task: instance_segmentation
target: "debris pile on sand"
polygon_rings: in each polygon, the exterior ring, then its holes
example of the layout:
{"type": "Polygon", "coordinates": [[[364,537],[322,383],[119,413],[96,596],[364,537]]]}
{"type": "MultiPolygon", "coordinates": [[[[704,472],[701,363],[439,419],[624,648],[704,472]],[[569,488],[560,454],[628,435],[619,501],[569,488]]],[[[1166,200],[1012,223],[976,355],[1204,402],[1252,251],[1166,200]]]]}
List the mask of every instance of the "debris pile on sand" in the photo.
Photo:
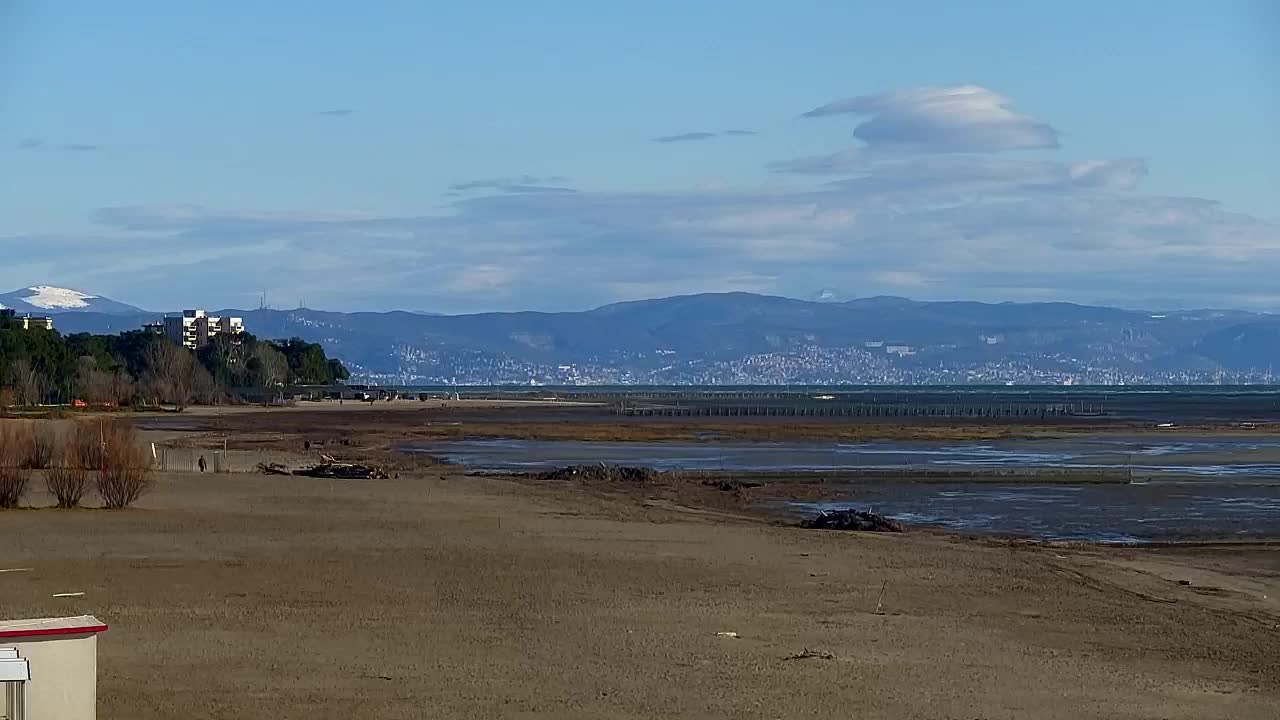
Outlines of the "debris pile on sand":
{"type": "Polygon", "coordinates": [[[351,463],[326,462],[321,464],[293,471],[292,475],[321,478],[354,479],[387,479],[388,475],[382,468],[351,463]]]}
{"type": "Polygon", "coordinates": [[[803,520],[800,527],[815,529],[828,529],[881,532],[903,532],[905,528],[902,524],[895,520],[869,511],[861,511],[849,508],[821,513],[814,518],[803,520]]]}
{"type": "Polygon", "coordinates": [[[713,487],[719,490],[729,492],[736,492],[748,489],[763,487],[764,482],[746,481],[735,479],[717,479],[713,478],[702,481],[702,485],[709,487],[713,487]]]}
{"type": "Polygon", "coordinates": [[[829,660],[835,660],[836,656],[833,653],[825,651],[817,651],[806,648],[801,652],[786,656],[783,659],[788,661],[814,659],[829,660]]]}
{"type": "Polygon", "coordinates": [[[286,466],[278,463],[271,463],[259,462],[256,466],[257,470],[263,474],[270,475],[290,475],[291,473],[286,466]]]}
{"type": "Polygon", "coordinates": [[[652,468],[633,466],[610,465],[602,463],[595,465],[575,465],[559,468],[542,473],[538,477],[542,480],[575,480],[641,483],[647,483],[655,481],[660,477],[660,473],[652,468]]]}

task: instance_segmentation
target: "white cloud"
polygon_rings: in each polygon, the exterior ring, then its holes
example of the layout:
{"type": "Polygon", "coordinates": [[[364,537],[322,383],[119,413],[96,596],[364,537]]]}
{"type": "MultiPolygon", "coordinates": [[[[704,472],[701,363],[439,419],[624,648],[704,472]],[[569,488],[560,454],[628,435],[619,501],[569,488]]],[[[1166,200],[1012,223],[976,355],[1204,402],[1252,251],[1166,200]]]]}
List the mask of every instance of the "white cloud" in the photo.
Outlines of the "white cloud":
{"type": "Polygon", "coordinates": [[[94,219],[102,224],[128,230],[167,230],[187,228],[195,226],[227,225],[246,226],[253,225],[288,224],[294,226],[311,223],[327,223],[365,219],[371,217],[365,213],[333,211],[300,212],[229,211],[213,209],[193,204],[151,205],[117,206],[102,208],[94,213],[94,219]]]}
{"type": "Polygon", "coordinates": [[[873,278],[878,282],[887,286],[894,286],[902,288],[918,288],[930,282],[928,277],[918,272],[897,270],[884,270],[874,273],[873,278]]]}
{"type": "Polygon", "coordinates": [[[1058,147],[1058,131],[1048,124],[1011,110],[1008,98],[980,86],[966,85],[945,87],[925,87],[854,97],[829,103],[804,113],[803,117],[813,118],[849,114],[864,116],[852,134],[873,150],[946,153],[951,152],[991,152],[1058,147]]]}
{"type": "Polygon", "coordinates": [[[1182,293],[1198,304],[1241,305],[1267,295],[1279,268],[1280,227],[1228,211],[1209,201],[1118,192],[1146,170],[1140,162],[1124,161],[1070,164],[955,155],[873,163],[861,175],[816,187],[673,193],[499,194],[459,201],[449,215],[396,218],[284,212],[239,213],[191,206],[116,209],[98,214],[114,235],[49,239],[32,245],[19,261],[34,267],[74,252],[83,270],[73,284],[160,308],[172,304],[138,296],[137,287],[173,287],[182,292],[223,293],[252,298],[265,288],[274,296],[305,297],[312,307],[391,309],[397,306],[440,311],[580,308],[643,295],[735,288],[808,298],[816,287],[834,288],[847,295],[908,294],[921,297],[999,299],[1038,297],[1085,301],[1182,293]],[[118,292],[120,276],[130,277],[128,292],[118,292]],[[223,266],[236,271],[212,274],[208,268],[223,266]]]}
{"type": "Polygon", "coordinates": [[[500,292],[506,292],[519,275],[516,268],[497,265],[478,265],[441,268],[441,288],[449,292],[463,294],[486,294],[500,292]]]}
{"type": "Polygon", "coordinates": [[[981,87],[897,91],[832,103],[809,113],[810,117],[855,113],[865,117],[855,132],[864,147],[780,164],[767,188],[642,192],[555,191],[563,177],[518,176],[460,183],[453,188],[464,196],[439,215],[385,217],[346,212],[218,210],[197,205],[114,207],[96,212],[101,234],[0,238],[0,242],[23,248],[0,272],[15,287],[43,277],[148,306],[219,305],[211,296],[251,299],[265,289],[274,297],[305,297],[312,307],[457,311],[582,308],[625,299],[700,291],[739,290],[804,297],[823,287],[845,297],[905,293],[924,298],[1118,300],[1182,295],[1188,304],[1254,306],[1270,296],[1280,265],[1280,227],[1198,199],[1142,194],[1136,187],[1148,172],[1144,160],[1131,158],[1060,162],[1017,158],[997,151],[1057,146],[1056,129],[1010,109],[1009,100],[981,87]],[[150,288],[164,297],[141,297],[138,288],[150,288]]]}
{"type": "Polygon", "coordinates": [[[864,149],[854,148],[833,153],[809,156],[774,162],[767,167],[776,172],[785,172],[803,174],[846,174],[863,170],[868,166],[868,156],[864,149]]]}
{"type": "Polygon", "coordinates": [[[1068,174],[1075,183],[1085,187],[1093,187],[1128,190],[1133,189],[1148,172],[1147,166],[1144,160],[1131,158],[1108,161],[1085,161],[1072,164],[1068,169],[1068,174]]]}

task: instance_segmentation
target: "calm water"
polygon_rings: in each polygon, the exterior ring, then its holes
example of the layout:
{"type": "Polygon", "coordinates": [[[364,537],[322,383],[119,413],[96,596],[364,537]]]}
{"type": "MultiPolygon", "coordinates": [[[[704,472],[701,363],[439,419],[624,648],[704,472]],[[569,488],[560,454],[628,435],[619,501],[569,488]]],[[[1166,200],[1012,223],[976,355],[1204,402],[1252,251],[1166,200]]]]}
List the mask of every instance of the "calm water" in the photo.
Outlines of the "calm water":
{"type": "Polygon", "coordinates": [[[434,443],[413,447],[477,469],[528,471],[573,464],[606,463],[644,465],[661,469],[741,470],[746,471],[909,469],[943,470],[1069,468],[1081,470],[1133,468],[1133,484],[1002,484],[959,482],[902,483],[884,482],[850,483],[848,497],[830,503],[790,505],[798,514],[838,507],[869,508],[909,523],[937,525],[958,531],[1114,542],[1152,541],[1190,537],[1280,538],[1280,441],[1250,436],[1161,437],[1147,436],[962,443],[881,441],[862,443],[610,443],[567,441],[477,440],[434,443]]]}
{"type": "Polygon", "coordinates": [[[1244,539],[1280,537],[1280,487],[1223,483],[1176,483],[1140,485],[982,485],[970,483],[880,485],[851,491],[848,498],[828,503],[792,504],[795,511],[805,513],[847,507],[873,510],[911,524],[928,524],[962,532],[1032,536],[1054,540],[1083,540],[1099,542],[1138,542],[1210,537],[1244,539]]]}
{"type": "Polygon", "coordinates": [[[437,442],[413,447],[470,467],[495,470],[537,470],[572,464],[600,463],[642,465],[668,470],[675,469],[767,471],[861,470],[914,468],[938,470],[1060,468],[1080,470],[1131,470],[1136,480],[1220,479],[1228,477],[1240,482],[1280,482],[1280,441],[1241,437],[1183,437],[1167,441],[1158,437],[1118,437],[990,442],[919,442],[877,441],[861,443],[671,443],[516,440],[496,439],[437,442]]]}

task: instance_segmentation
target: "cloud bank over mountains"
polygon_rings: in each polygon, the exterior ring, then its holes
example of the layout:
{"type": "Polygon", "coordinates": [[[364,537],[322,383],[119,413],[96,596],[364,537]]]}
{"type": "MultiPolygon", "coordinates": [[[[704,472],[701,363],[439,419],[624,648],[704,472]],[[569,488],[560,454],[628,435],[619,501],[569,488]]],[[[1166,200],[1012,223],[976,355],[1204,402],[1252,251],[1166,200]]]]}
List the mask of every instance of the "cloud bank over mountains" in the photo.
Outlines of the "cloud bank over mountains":
{"type": "MultiPolygon", "coordinates": [[[[819,123],[848,123],[850,144],[816,156],[777,159],[767,166],[769,183],[727,190],[605,191],[565,187],[565,178],[524,175],[459,182],[447,189],[448,204],[421,215],[393,217],[316,210],[214,209],[195,205],[140,205],[103,208],[95,214],[93,232],[2,238],[23,243],[24,253],[0,272],[0,285],[22,285],[34,276],[94,289],[150,306],[167,306],[194,287],[231,305],[269,289],[275,297],[305,297],[310,305],[342,309],[426,309],[444,312],[526,308],[573,309],[627,299],[692,292],[739,290],[806,297],[825,287],[848,297],[895,293],[925,299],[1118,301],[1176,295],[1190,304],[1280,310],[1280,290],[1272,290],[1280,265],[1280,228],[1270,222],[1228,211],[1210,200],[1145,194],[1139,189],[1150,168],[1142,157],[1061,159],[1063,131],[1017,109],[1015,101],[986,88],[966,85],[902,89],[835,100],[802,113],[800,131],[819,123]],[[174,289],[171,296],[143,297],[122,290],[151,286],[174,289]]],[[[659,136],[659,143],[696,142],[750,130],[659,136]]]]}

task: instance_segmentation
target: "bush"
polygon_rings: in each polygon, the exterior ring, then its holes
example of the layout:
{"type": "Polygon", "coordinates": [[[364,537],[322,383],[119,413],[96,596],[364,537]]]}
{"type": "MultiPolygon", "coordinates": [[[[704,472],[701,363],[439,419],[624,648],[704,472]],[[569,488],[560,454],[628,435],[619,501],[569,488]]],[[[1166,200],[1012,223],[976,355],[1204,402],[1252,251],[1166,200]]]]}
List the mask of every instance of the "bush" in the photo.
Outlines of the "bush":
{"type": "Polygon", "coordinates": [[[48,470],[45,475],[46,489],[57,499],[57,507],[66,509],[78,507],[89,483],[90,472],[79,464],[79,457],[72,447],[68,445],[64,449],[62,462],[48,470]]]}
{"type": "Polygon", "coordinates": [[[52,463],[56,442],[56,438],[51,430],[52,425],[48,423],[29,424],[21,434],[21,439],[27,449],[21,465],[27,469],[48,469],[52,463]]]}
{"type": "Polygon", "coordinates": [[[107,423],[82,422],[77,424],[70,436],[67,451],[73,465],[81,469],[96,471],[101,469],[104,463],[103,452],[106,436],[105,428],[107,423]]]}
{"type": "Polygon", "coordinates": [[[30,470],[23,467],[27,452],[21,431],[11,422],[0,424],[0,509],[11,509],[17,507],[24,493],[31,474],[30,470]]]}
{"type": "Polygon", "coordinates": [[[99,424],[99,431],[97,489],[105,507],[115,509],[129,506],[148,490],[152,484],[151,463],[145,448],[136,430],[131,426],[121,422],[114,421],[99,424]]]}

